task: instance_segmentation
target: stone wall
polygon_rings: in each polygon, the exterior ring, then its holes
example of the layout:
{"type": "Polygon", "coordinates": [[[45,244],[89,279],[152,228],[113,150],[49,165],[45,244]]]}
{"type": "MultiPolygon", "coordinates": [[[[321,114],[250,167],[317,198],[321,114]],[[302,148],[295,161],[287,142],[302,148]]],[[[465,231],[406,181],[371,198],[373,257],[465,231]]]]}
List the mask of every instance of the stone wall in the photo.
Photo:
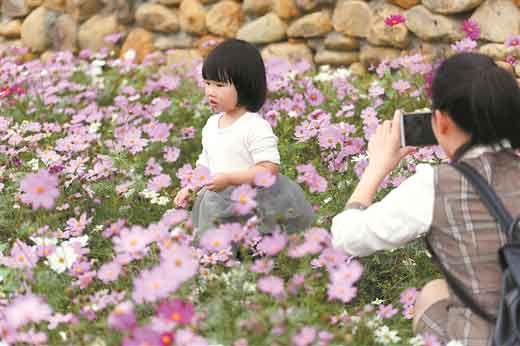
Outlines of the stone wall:
{"type": "Polygon", "coordinates": [[[505,60],[507,52],[503,44],[505,40],[520,33],[520,0],[373,0],[369,1],[345,0],[210,0],[1,0],[0,42],[4,45],[23,45],[35,55],[54,50],[72,50],[76,52],[85,49],[96,50],[107,47],[123,54],[130,49],[136,50],[138,59],[155,50],[167,51],[172,61],[205,55],[214,44],[225,38],[236,37],[255,43],[261,48],[263,56],[278,55],[293,60],[304,58],[317,64],[348,65],[361,62],[364,66],[407,52],[421,52],[432,58],[449,52],[452,43],[465,37],[461,23],[467,18],[477,23],[481,32],[480,39],[481,49],[499,60],[505,60]],[[405,22],[392,26],[387,25],[384,20],[392,15],[401,15],[405,22]]]}

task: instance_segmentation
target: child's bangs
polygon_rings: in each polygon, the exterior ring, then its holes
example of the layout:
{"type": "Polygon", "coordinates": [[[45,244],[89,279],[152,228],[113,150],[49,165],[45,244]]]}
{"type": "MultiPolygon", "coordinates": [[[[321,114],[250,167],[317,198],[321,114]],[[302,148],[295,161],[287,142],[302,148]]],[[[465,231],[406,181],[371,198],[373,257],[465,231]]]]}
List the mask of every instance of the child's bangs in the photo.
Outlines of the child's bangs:
{"type": "Polygon", "coordinates": [[[208,80],[224,83],[229,83],[233,84],[233,81],[231,77],[231,73],[229,71],[229,67],[224,63],[217,61],[218,59],[213,58],[209,57],[208,61],[205,61],[202,69],[202,73],[203,79],[208,80]]]}

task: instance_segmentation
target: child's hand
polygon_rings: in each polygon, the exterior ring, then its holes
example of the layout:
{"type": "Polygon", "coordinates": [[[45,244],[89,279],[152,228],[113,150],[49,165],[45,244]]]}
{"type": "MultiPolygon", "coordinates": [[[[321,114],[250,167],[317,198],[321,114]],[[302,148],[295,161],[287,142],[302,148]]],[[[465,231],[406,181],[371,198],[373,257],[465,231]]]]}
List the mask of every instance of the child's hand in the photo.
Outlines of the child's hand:
{"type": "Polygon", "coordinates": [[[184,187],[178,192],[174,200],[175,205],[178,207],[184,208],[187,206],[190,195],[190,191],[188,187],[184,187]]]}
{"type": "Polygon", "coordinates": [[[206,188],[211,191],[218,192],[223,190],[227,187],[231,185],[230,180],[228,175],[224,174],[217,174],[211,182],[206,185],[206,188]]]}

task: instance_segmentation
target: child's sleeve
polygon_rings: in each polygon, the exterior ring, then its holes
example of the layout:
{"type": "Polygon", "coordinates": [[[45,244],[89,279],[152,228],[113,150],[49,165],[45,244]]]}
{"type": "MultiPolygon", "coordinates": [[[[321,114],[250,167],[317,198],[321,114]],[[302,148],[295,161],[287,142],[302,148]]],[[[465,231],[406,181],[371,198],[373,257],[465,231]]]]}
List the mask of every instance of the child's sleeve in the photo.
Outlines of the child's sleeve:
{"type": "Polygon", "coordinates": [[[196,166],[203,166],[209,169],[210,168],[209,163],[206,140],[207,136],[207,129],[208,125],[207,124],[203,127],[202,134],[202,150],[196,162],[196,166]]]}
{"type": "Polygon", "coordinates": [[[278,143],[278,139],[274,133],[269,123],[265,120],[261,118],[258,118],[250,129],[247,142],[248,148],[255,164],[265,161],[271,162],[276,164],[280,164],[280,157],[277,145],[278,143]]]}

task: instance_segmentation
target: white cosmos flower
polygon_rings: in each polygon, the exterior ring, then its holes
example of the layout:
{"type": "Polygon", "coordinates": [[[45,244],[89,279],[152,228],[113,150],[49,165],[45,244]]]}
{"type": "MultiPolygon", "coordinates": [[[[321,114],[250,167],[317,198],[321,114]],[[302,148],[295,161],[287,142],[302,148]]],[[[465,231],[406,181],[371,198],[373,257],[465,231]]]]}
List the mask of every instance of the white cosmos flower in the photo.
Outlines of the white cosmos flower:
{"type": "Polygon", "coordinates": [[[85,235],[77,237],[72,237],[68,239],[68,240],[61,243],[62,246],[71,247],[72,244],[74,243],[78,243],[80,244],[82,248],[87,246],[89,238],[88,235],[85,235]]]}
{"type": "Polygon", "coordinates": [[[399,342],[402,339],[398,336],[398,332],[393,330],[390,330],[388,326],[384,325],[379,328],[375,331],[376,341],[381,344],[386,345],[399,342]]]}
{"type": "Polygon", "coordinates": [[[30,237],[31,240],[38,246],[42,246],[55,245],[57,244],[57,240],[56,238],[42,237],[30,237]]]}
{"type": "Polygon", "coordinates": [[[424,341],[422,336],[420,335],[418,335],[414,337],[409,339],[409,342],[411,346],[422,346],[424,345],[424,341]]]}
{"type": "Polygon", "coordinates": [[[72,247],[68,246],[60,245],[62,246],[57,247],[53,253],[48,257],[47,263],[51,269],[58,273],[62,273],[71,268],[79,256],[77,255],[72,247]]]}

